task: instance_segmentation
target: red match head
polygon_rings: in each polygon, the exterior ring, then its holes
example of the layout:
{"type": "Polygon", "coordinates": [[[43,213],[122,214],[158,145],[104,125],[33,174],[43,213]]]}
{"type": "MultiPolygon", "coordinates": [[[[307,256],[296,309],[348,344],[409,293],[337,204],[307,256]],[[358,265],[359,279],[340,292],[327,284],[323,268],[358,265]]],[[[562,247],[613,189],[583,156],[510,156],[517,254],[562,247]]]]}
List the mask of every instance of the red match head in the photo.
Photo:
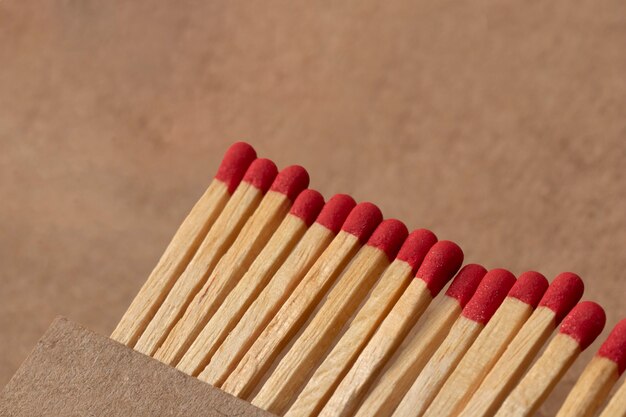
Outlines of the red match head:
{"type": "Polygon", "coordinates": [[[297,197],[299,193],[307,187],[309,183],[309,176],[307,171],[302,167],[298,165],[293,165],[285,168],[278,173],[272,184],[270,190],[281,193],[287,196],[292,202],[297,197]]]}
{"type": "Polygon", "coordinates": [[[318,192],[311,189],[306,189],[299,194],[291,208],[290,213],[291,214],[298,217],[304,221],[307,227],[311,225],[318,215],[324,205],[324,197],[318,192]]]}
{"type": "Polygon", "coordinates": [[[601,346],[598,352],[598,356],[604,357],[615,362],[618,367],[618,373],[621,375],[626,368],[626,319],[622,319],[613,329],[606,340],[601,346]]]}
{"type": "Polygon", "coordinates": [[[367,245],[373,247],[377,248],[385,253],[390,261],[394,259],[408,234],[408,230],[405,225],[401,221],[394,219],[388,219],[380,223],[368,240],[367,245]]]}
{"type": "Polygon", "coordinates": [[[448,288],[445,295],[454,298],[458,301],[461,308],[464,308],[475,292],[477,288],[487,271],[483,266],[476,264],[468,264],[461,269],[448,288]]]}
{"type": "Polygon", "coordinates": [[[444,240],[434,244],[426,255],[422,263],[416,273],[416,278],[423,280],[430,291],[431,294],[434,298],[459,269],[463,261],[463,252],[459,246],[452,242],[444,240]]]}
{"type": "Polygon", "coordinates": [[[549,285],[547,279],[540,273],[533,271],[528,271],[521,274],[509,292],[507,296],[516,298],[534,308],[535,308],[546,291],[549,285]]]}
{"type": "Polygon", "coordinates": [[[363,243],[365,243],[382,220],[382,214],[379,208],[373,204],[368,202],[364,202],[356,205],[349,214],[342,227],[342,230],[355,236],[363,243]]]}
{"type": "Polygon", "coordinates": [[[338,233],[341,227],[344,223],[349,214],[356,205],[356,203],[352,197],[344,194],[336,194],[325,204],[316,220],[316,222],[330,230],[334,233],[338,233]]]}
{"type": "Polygon", "coordinates": [[[515,276],[510,272],[504,269],[492,269],[484,276],[474,294],[463,310],[462,315],[469,319],[479,323],[486,324],[491,318],[501,304],[516,281],[515,276]]]}
{"type": "Polygon", "coordinates": [[[583,301],[576,305],[564,319],[560,327],[559,332],[567,335],[571,337],[579,343],[581,351],[587,348],[603,330],[606,320],[606,316],[602,307],[596,303],[588,301],[583,301]]]}
{"type": "Polygon", "coordinates": [[[252,146],[244,142],[237,142],[232,145],[229,148],[226,152],[215,176],[216,179],[226,184],[229,194],[233,192],[239,184],[251,163],[256,159],[256,152],[252,146]]]}
{"type": "Polygon", "coordinates": [[[243,178],[243,181],[248,183],[262,191],[264,193],[267,191],[274,180],[278,172],[276,165],[271,160],[263,158],[255,159],[248,168],[243,178]]]}
{"type": "Polygon", "coordinates": [[[578,275],[570,272],[565,272],[558,275],[550,285],[539,303],[539,306],[544,306],[554,311],[555,315],[555,325],[561,322],[563,318],[576,304],[582,296],[584,291],[584,283],[578,275]]]}
{"type": "Polygon", "coordinates": [[[429,230],[425,229],[417,229],[410,233],[402,245],[396,257],[396,259],[407,263],[412,269],[415,272],[422,262],[431,247],[437,242],[437,238],[435,234],[429,230]]]}

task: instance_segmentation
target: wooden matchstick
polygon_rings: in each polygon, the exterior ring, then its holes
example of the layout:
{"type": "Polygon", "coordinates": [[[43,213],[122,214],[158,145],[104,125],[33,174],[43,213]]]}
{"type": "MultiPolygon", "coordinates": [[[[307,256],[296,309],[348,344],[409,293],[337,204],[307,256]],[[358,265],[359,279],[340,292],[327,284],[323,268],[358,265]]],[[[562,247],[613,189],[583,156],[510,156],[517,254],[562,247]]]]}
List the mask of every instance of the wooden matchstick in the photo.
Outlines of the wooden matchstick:
{"type": "MultiPolygon", "coordinates": [[[[269,322],[277,313],[281,307],[305,275],[312,267],[336,236],[350,212],[356,204],[352,198],[346,195],[340,194],[334,196],[326,203],[316,221],[309,229],[301,240],[255,301],[251,305],[217,350],[206,367],[200,374],[198,378],[215,386],[220,386],[234,369],[244,355],[249,349],[269,322]]],[[[334,246],[335,250],[340,247],[340,238],[334,246]]],[[[331,256],[330,252],[325,256],[331,256]]]]}
{"type": "Polygon", "coordinates": [[[180,277],[176,281],[163,302],[135,345],[134,349],[149,356],[153,355],[160,346],[183,313],[197,292],[202,286],[215,266],[232,243],[247,220],[257,207],[277,174],[276,164],[267,159],[260,158],[251,163],[243,179],[205,237],[202,243],[180,277]]]}
{"type": "Polygon", "coordinates": [[[481,282],[472,298],[465,307],[461,315],[455,322],[447,336],[425,366],[393,414],[394,417],[422,416],[441,388],[473,343],[505,299],[510,289],[516,282],[514,275],[505,269],[493,269],[487,273],[481,282]]]}
{"type": "Polygon", "coordinates": [[[626,381],[624,381],[620,387],[613,395],[599,417],[626,417],[626,381]]]}
{"type": "Polygon", "coordinates": [[[563,318],[580,299],[584,291],[584,284],[578,275],[566,272],[558,275],[553,281],[544,295],[537,308],[509,345],[506,350],[483,381],[461,413],[461,417],[489,417],[494,415],[508,394],[519,381],[532,362],[536,355],[563,318]]]}
{"type": "Polygon", "coordinates": [[[356,310],[377,280],[393,260],[408,234],[406,226],[398,220],[389,219],[383,221],[374,232],[366,244],[355,257],[351,264],[341,276],[326,298],[318,311],[270,376],[253,399],[252,404],[281,416],[305,383],[309,374],[319,363],[348,320],[356,310]]]}
{"type": "Polygon", "coordinates": [[[626,319],[622,319],[613,329],[596,354],[585,369],[572,389],[556,416],[557,417],[592,417],[602,404],[626,367],[626,319]]]}
{"type": "Polygon", "coordinates": [[[231,246],[218,263],[203,286],[183,314],[154,356],[158,360],[170,365],[175,366],[224,299],[240,279],[274,233],[288,212],[298,194],[308,186],[310,176],[302,166],[293,165],[282,170],[276,177],[269,190],[253,214],[248,220],[231,246]]]}
{"type": "Polygon", "coordinates": [[[589,346],[601,332],[604,326],[606,319],[605,313],[601,306],[593,302],[583,301],[575,306],[564,319],[557,334],[548,345],[543,353],[505,400],[496,414],[496,417],[526,417],[532,416],[545,400],[563,375],[583,350],[589,346]]]}
{"type": "Polygon", "coordinates": [[[475,264],[469,264],[462,268],[450,285],[443,297],[433,303],[432,307],[426,311],[407,336],[378,379],[372,383],[372,387],[355,415],[362,417],[374,417],[382,415],[390,415],[404,396],[428,360],[446,336],[452,325],[474,293],[481,280],[487,271],[482,266],[475,264]]]}
{"type": "Polygon", "coordinates": [[[245,399],[249,396],[277,357],[307,319],[344,268],[382,220],[382,214],[376,206],[370,203],[360,203],[351,212],[338,235],[314,265],[275,316],[259,336],[221,387],[224,391],[245,399]]]}
{"type": "Polygon", "coordinates": [[[324,204],[324,200],[321,194],[313,190],[304,190],[296,199],[289,213],[266,245],[247,271],[208,322],[177,365],[178,369],[190,375],[195,376],[206,367],[211,357],[220,344],[240,319],[250,305],[259,294],[316,218],[324,204]]]}
{"type": "MultiPolygon", "coordinates": [[[[504,351],[509,343],[530,316],[548,287],[548,282],[544,276],[534,271],[522,273],[502,304],[463,357],[456,368],[445,382],[433,401],[423,416],[434,417],[439,416],[453,417],[458,415],[462,408],[504,351]]],[[[476,309],[477,315],[483,314],[480,309],[476,309]]]]}
{"type": "Polygon", "coordinates": [[[171,289],[177,279],[183,271],[193,256],[218,216],[241,181],[247,169],[256,157],[256,153],[251,146],[243,142],[237,142],[228,149],[211,184],[192,209],[179,228],[154,269],[140,290],[113,332],[111,338],[130,347],[133,347],[171,289]]]}
{"type": "Polygon", "coordinates": [[[457,245],[449,241],[441,241],[433,246],[416,274],[419,279],[413,280],[409,286],[377,330],[320,412],[318,416],[352,416],[372,382],[400,344],[412,326],[419,318],[432,299],[461,266],[463,259],[463,253],[457,245]]]}
{"type": "Polygon", "coordinates": [[[317,415],[327,400],[368,341],[406,288],[418,267],[431,247],[437,242],[437,238],[431,231],[424,229],[418,229],[409,234],[394,261],[385,272],[375,287],[364,305],[355,316],[346,332],[317,369],[285,416],[290,417],[304,417],[317,415]]]}

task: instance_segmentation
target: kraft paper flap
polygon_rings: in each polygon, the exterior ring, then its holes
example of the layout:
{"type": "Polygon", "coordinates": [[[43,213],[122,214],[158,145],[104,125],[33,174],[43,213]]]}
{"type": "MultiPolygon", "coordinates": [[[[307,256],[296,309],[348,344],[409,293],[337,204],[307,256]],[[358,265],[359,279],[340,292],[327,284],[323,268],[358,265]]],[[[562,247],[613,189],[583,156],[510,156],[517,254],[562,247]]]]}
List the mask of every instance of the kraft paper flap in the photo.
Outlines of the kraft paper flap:
{"type": "Polygon", "coordinates": [[[57,318],[4,389],[0,397],[0,416],[20,417],[49,416],[61,417],[78,416],[124,416],[258,416],[270,417],[274,415],[222,391],[103,336],[94,333],[64,318],[57,318]]]}

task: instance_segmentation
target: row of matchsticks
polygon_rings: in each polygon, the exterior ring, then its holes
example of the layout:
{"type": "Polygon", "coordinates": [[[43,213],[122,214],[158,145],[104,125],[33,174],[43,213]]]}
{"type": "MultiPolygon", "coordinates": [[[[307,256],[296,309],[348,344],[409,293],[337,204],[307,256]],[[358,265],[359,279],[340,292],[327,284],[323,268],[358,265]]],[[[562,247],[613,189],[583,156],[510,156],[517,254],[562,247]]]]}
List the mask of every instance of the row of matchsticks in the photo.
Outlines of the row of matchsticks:
{"type": "MultiPolygon", "coordinates": [[[[532,416],[577,357],[602,332],[606,319],[602,307],[592,301],[580,301],[585,285],[575,273],[561,273],[550,284],[542,274],[530,271],[516,277],[504,268],[487,271],[477,263],[462,267],[463,252],[453,241],[438,241],[434,233],[421,228],[410,233],[401,221],[384,218],[374,203],[356,203],[350,196],[337,194],[325,202],[321,194],[308,188],[309,176],[301,166],[290,166],[279,172],[272,161],[258,157],[251,146],[240,141],[229,148],[211,185],[185,220],[113,333],[111,338],[276,414],[290,416],[465,416],[532,416]]],[[[557,416],[626,416],[626,383],[609,397],[626,365],[626,319],[617,324],[579,378],[557,416]]]]}

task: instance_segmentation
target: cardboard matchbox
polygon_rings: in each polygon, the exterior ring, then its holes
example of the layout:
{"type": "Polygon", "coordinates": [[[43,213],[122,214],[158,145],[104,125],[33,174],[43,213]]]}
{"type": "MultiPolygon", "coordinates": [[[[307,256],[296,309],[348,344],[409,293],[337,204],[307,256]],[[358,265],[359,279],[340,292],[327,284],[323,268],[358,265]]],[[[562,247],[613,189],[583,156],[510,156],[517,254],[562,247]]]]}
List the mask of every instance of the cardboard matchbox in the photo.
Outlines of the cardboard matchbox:
{"type": "Polygon", "coordinates": [[[61,417],[106,416],[110,417],[149,416],[218,416],[269,417],[273,415],[201,381],[127,347],[104,336],[96,334],[62,317],[55,320],[31,353],[0,394],[0,416],[23,417],[50,416],[61,417]]]}

